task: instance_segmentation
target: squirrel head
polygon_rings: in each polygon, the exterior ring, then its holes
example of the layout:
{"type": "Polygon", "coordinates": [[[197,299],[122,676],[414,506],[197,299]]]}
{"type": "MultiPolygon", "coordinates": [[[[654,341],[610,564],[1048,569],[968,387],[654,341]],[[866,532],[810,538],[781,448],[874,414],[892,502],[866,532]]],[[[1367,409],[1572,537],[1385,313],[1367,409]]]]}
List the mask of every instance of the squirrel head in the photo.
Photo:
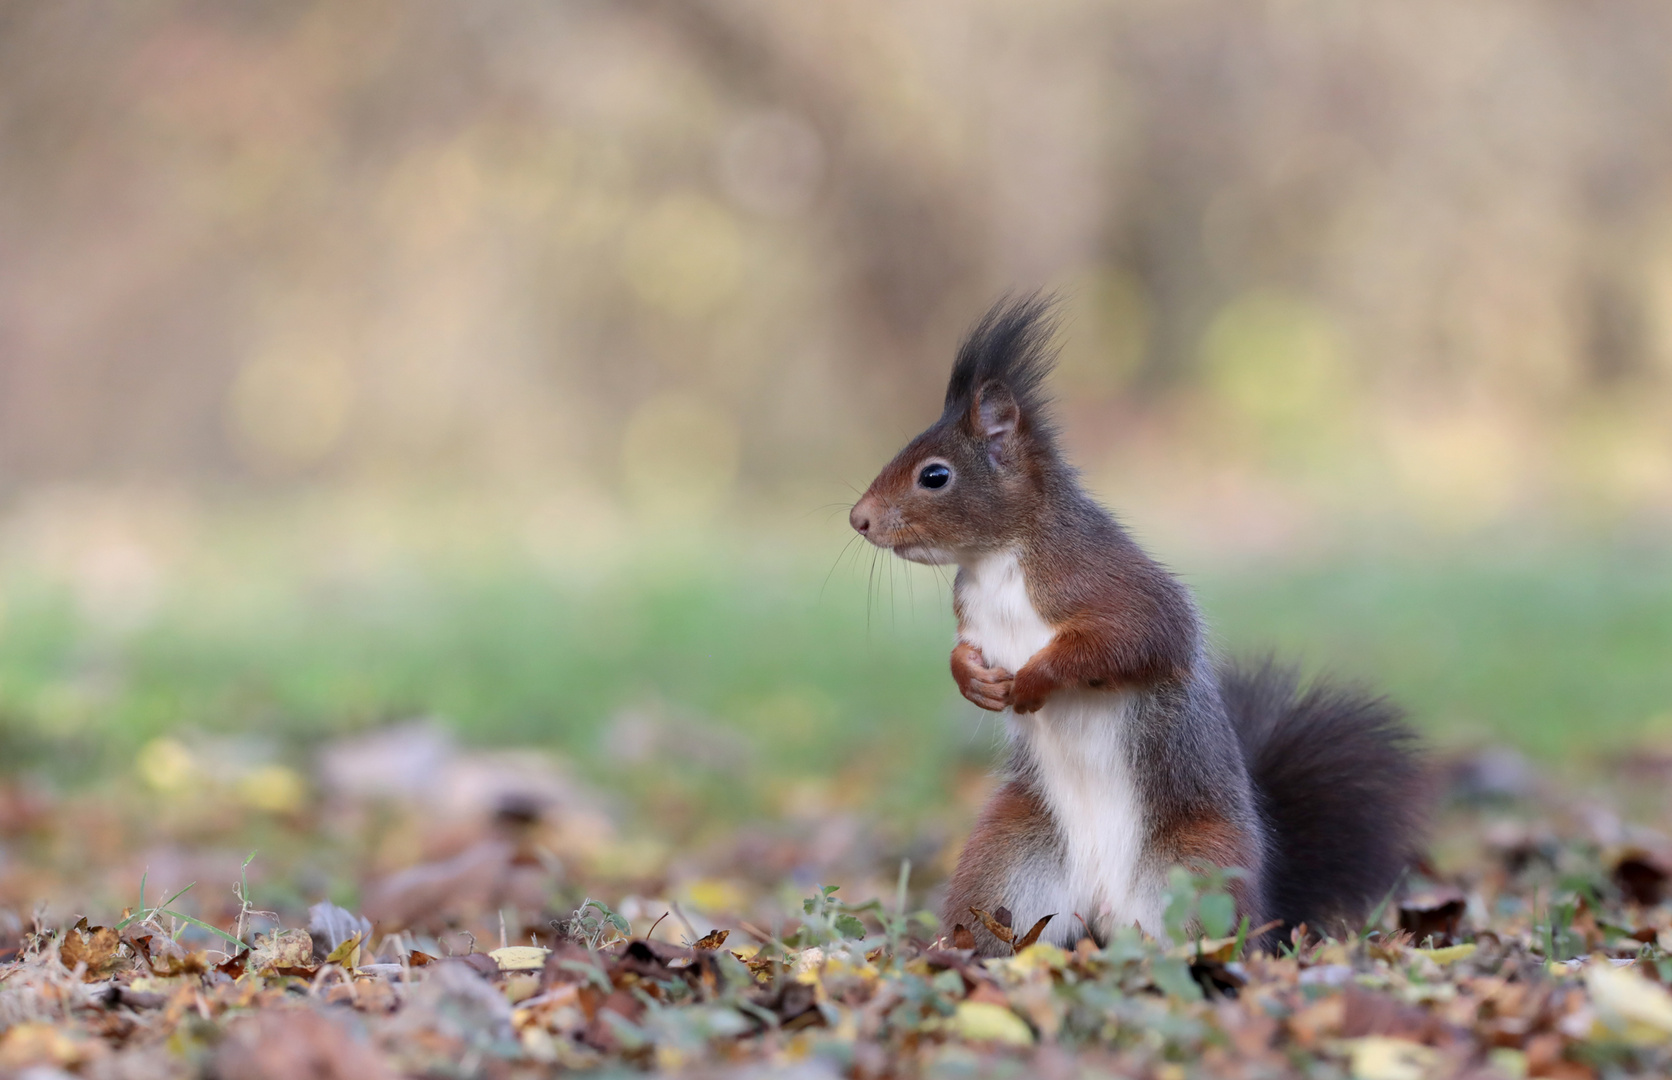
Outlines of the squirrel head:
{"type": "Polygon", "coordinates": [[[910,442],[879,474],[850,512],[850,525],[872,543],[913,561],[937,565],[1009,547],[1037,516],[1037,508],[1052,477],[1062,469],[1042,387],[1053,364],[1054,300],[1036,294],[1000,301],[981,320],[961,345],[953,368],[941,418],[910,442]]]}

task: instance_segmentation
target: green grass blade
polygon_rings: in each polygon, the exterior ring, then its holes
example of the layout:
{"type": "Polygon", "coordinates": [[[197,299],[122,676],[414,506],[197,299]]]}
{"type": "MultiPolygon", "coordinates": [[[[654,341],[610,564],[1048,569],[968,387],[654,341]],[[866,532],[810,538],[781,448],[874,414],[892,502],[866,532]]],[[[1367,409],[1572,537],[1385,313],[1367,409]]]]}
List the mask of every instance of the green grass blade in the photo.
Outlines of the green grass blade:
{"type": "Polygon", "coordinates": [[[178,919],[186,923],[217,935],[241,949],[245,946],[237,937],[206,922],[179,912],[165,908],[159,908],[156,913],[178,919]]]}
{"type": "Polygon", "coordinates": [[[1360,937],[1367,937],[1370,932],[1378,927],[1381,920],[1396,893],[1403,883],[1408,873],[1408,868],[1402,870],[1396,881],[1369,915],[1360,933],[1360,937]]]}

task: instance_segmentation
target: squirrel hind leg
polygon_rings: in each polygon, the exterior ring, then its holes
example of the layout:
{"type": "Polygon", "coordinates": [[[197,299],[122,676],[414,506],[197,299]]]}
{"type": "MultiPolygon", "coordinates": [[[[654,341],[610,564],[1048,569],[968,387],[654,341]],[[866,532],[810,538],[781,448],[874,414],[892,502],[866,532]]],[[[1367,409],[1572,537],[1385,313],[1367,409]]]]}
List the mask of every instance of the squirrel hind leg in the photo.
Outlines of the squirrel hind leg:
{"type": "Polygon", "coordinates": [[[1237,919],[1247,918],[1251,927],[1265,922],[1265,905],[1262,890],[1265,855],[1260,839],[1249,826],[1239,824],[1223,813],[1204,810],[1170,821],[1158,829],[1152,839],[1160,864],[1167,866],[1181,865],[1192,869],[1201,866],[1244,871],[1225,881],[1225,887],[1235,901],[1237,919]]]}
{"type": "Polygon", "coordinates": [[[1022,938],[1039,918],[1052,915],[1041,940],[1061,941],[1080,936],[1081,925],[1070,910],[1054,822],[1040,797],[1023,782],[1013,780],[1000,787],[990,798],[963,849],[949,885],[942,921],[948,935],[960,923],[973,933],[977,953],[984,956],[1010,955],[1011,947],[990,933],[971,909],[996,915],[1002,908],[1009,912],[1015,937],[1022,938]]]}

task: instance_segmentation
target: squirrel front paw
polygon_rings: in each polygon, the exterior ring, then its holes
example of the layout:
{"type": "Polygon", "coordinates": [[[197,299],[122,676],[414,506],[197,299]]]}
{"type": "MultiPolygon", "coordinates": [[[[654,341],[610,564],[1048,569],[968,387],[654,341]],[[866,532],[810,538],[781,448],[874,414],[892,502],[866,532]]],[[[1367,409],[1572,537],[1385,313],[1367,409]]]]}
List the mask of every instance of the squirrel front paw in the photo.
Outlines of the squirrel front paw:
{"type": "Polygon", "coordinates": [[[969,701],[988,711],[1001,711],[1011,704],[1013,674],[1003,668],[988,667],[979,649],[966,642],[957,644],[951,655],[951,670],[961,692],[969,701]]]}
{"type": "Polygon", "coordinates": [[[1038,711],[1045,703],[1047,698],[1058,686],[1056,679],[1041,666],[1031,662],[1015,674],[1010,697],[1010,704],[1016,714],[1026,714],[1038,711]]]}

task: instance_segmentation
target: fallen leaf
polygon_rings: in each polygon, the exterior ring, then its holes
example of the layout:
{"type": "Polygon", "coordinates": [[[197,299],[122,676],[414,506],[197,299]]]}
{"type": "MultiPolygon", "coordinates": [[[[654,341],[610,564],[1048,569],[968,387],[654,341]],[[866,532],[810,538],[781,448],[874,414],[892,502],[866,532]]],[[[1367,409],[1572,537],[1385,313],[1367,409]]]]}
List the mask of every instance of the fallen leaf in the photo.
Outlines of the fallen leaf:
{"type": "Polygon", "coordinates": [[[1020,940],[1015,943],[1014,947],[1018,952],[1031,946],[1036,942],[1047,925],[1056,915],[1052,914],[1040,918],[1020,940]]]}
{"type": "Polygon", "coordinates": [[[729,929],[716,929],[711,931],[694,944],[693,948],[703,950],[717,950],[723,946],[729,935],[729,929]]]}
{"type": "Polygon", "coordinates": [[[982,1001],[965,1000],[957,1005],[951,1027],[963,1039],[978,1042],[993,1042],[1014,1046],[1032,1046],[1034,1039],[1032,1029],[1011,1008],[982,1001]]]}
{"type": "Polygon", "coordinates": [[[314,943],[308,932],[303,930],[283,930],[265,938],[257,937],[248,966],[260,972],[269,969],[312,969],[314,943]]]}
{"type": "MultiPolygon", "coordinates": [[[[1013,931],[994,915],[972,907],[969,911],[977,917],[988,931],[990,933],[1004,943],[1009,944],[1013,941],[1013,931]]],[[[1001,908],[1000,911],[1008,915],[1006,909],[1001,908]]]]}
{"type": "Polygon", "coordinates": [[[1624,853],[1613,869],[1613,879],[1627,900],[1645,907],[1652,907],[1659,904],[1666,894],[1667,883],[1672,874],[1662,860],[1645,851],[1631,850],[1624,853]]]}
{"type": "Polygon", "coordinates": [[[1425,1080],[1435,1072],[1440,1060],[1439,1053],[1432,1048],[1408,1040],[1384,1036],[1366,1036],[1358,1039],[1346,1040],[1345,1046],[1349,1054],[1351,1075],[1357,1080],[1425,1080]]]}
{"type": "Polygon", "coordinates": [[[547,959],[551,954],[551,950],[535,946],[510,946],[491,951],[488,955],[495,961],[501,971],[531,971],[543,969],[547,959]]]}
{"type": "Polygon", "coordinates": [[[1318,1000],[1301,1008],[1288,1018],[1287,1025],[1296,1043],[1303,1047],[1312,1047],[1325,1037],[1338,1033],[1343,1025],[1345,1006],[1341,995],[1332,995],[1318,1000]]]}
{"type": "Polygon", "coordinates": [[[1061,948],[1049,942],[1037,942],[1018,950],[1015,956],[1004,962],[1008,970],[1017,974],[1026,975],[1039,971],[1056,971],[1065,968],[1069,961],[1069,954],[1061,948]]]}
{"type": "Polygon", "coordinates": [[[1399,930],[1410,933],[1417,943],[1425,943],[1432,939],[1436,945],[1448,945],[1458,932],[1466,907],[1466,900],[1461,891],[1453,888],[1442,888],[1408,898],[1399,907],[1399,930]]]}
{"type": "Polygon", "coordinates": [[[1585,982],[1597,1012],[1597,1024],[1629,1042],[1639,1045],[1650,1045],[1672,1040],[1672,993],[1625,967],[1615,967],[1604,958],[1598,957],[1586,968],[1585,982]]]}
{"type": "Polygon", "coordinates": [[[335,946],[325,958],[325,963],[336,964],[352,970],[358,967],[364,934],[356,933],[335,946]]]}
{"type": "Polygon", "coordinates": [[[169,978],[187,975],[203,975],[215,966],[209,961],[208,954],[202,951],[189,953],[175,948],[145,954],[145,960],[153,975],[163,978],[169,978]]]}
{"type": "Polygon", "coordinates": [[[80,964],[85,964],[83,978],[87,981],[98,981],[106,977],[123,963],[117,949],[121,943],[120,936],[116,930],[102,926],[88,928],[85,917],[66,933],[59,951],[60,959],[66,968],[73,970],[80,964]]]}
{"type": "Polygon", "coordinates": [[[214,970],[235,979],[241,977],[245,972],[251,952],[250,948],[245,948],[237,954],[221,964],[217,965],[214,970]]]}
{"type": "Polygon", "coordinates": [[[356,937],[363,943],[370,938],[373,927],[370,921],[330,902],[322,902],[309,907],[308,933],[327,959],[345,942],[356,937]]]}
{"type": "Polygon", "coordinates": [[[1440,948],[1419,948],[1412,951],[1424,956],[1441,965],[1449,964],[1472,956],[1477,951],[1477,945],[1473,943],[1466,943],[1440,948]]]}
{"type": "Polygon", "coordinates": [[[976,942],[974,936],[970,929],[962,923],[954,924],[952,935],[952,946],[957,949],[976,949],[976,942]]]}

